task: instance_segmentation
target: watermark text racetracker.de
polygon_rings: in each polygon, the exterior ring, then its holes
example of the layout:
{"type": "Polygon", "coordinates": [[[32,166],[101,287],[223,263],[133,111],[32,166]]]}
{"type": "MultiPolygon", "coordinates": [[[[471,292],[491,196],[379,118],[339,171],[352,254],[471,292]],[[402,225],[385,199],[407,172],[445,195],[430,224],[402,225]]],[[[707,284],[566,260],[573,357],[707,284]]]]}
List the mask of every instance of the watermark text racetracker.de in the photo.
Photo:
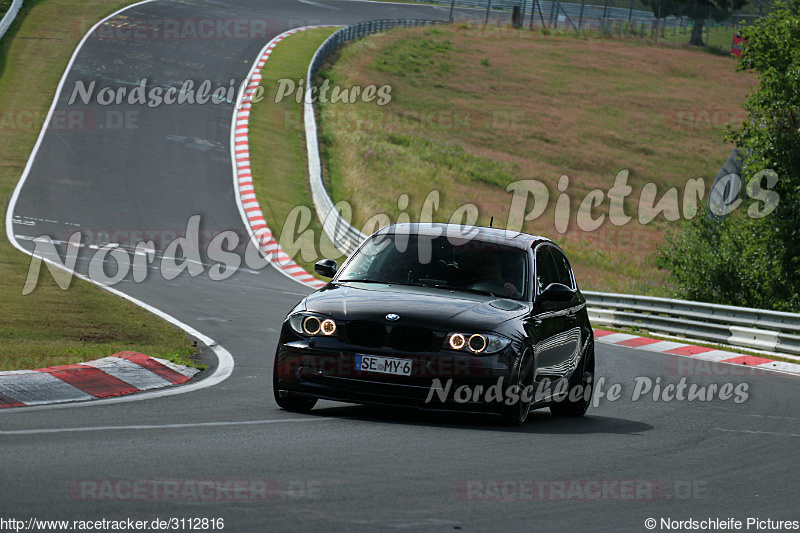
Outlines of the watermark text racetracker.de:
{"type": "MultiPolygon", "coordinates": [[[[101,23],[87,38],[94,40],[111,40],[116,41],[135,40],[210,40],[267,39],[279,29],[280,23],[274,19],[250,17],[246,18],[136,18],[119,16],[101,23]]],[[[78,19],[70,23],[70,28],[75,36],[83,36],[97,21],[87,19],[78,19]]]]}
{"type": "Polygon", "coordinates": [[[665,499],[687,500],[692,499],[707,499],[709,491],[708,483],[704,480],[619,479],[468,479],[455,482],[454,495],[461,500],[480,502],[517,502],[534,501],[539,502],[576,501],[601,501],[624,502],[651,501],[665,499]]]}
{"type": "Polygon", "coordinates": [[[271,479],[82,479],[70,481],[67,488],[69,499],[81,501],[115,501],[119,502],[142,501],[197,502],[246,502],[253,503],[286,500],[317,499],[322,495],[322,482],[318,480],[291,480],[279,482],[271,479]]]}

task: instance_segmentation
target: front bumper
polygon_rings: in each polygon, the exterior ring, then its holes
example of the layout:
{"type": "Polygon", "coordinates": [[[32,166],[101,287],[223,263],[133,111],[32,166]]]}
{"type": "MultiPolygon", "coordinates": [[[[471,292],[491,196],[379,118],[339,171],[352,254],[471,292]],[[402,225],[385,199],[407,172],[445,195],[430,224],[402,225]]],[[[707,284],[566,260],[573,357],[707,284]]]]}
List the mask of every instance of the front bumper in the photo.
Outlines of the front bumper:
{"type": "Polygon", "coordinates": [[[510,367],[514,359],[511,347],[494,355],[477,356],[444,350],[440,352],[400,353],[387,348],[357,348],[337,346],[313,346],[305,339],[278,345],[274,368],[276,393],[309,396],[318,398],[345,402],[403,406],[429,410],[446,410],[498,414],[503,410],[500,402],[486,402],[486,393],[492,386],[504,388],[509,385],[510,367]],[[392,375],[354,369],[356,353],[412,360],[412,372],[410,376],[392,375]],[[455,393],[461,387],[461,394],[455,393]]]}

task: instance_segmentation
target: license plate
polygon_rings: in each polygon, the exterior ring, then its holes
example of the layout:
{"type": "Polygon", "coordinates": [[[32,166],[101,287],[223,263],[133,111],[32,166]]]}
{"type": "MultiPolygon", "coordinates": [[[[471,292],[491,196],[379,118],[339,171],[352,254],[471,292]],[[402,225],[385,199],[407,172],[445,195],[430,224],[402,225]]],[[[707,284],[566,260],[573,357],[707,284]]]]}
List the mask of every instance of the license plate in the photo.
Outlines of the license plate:
{"type": "Polygon", "coordinates": [[[358,370],[397,375],[402,375],[407,376],[411,375],[412,367],[412,360],[366,355],[360,354],[356,354],[355,361],[355,369],[358,370]]]}

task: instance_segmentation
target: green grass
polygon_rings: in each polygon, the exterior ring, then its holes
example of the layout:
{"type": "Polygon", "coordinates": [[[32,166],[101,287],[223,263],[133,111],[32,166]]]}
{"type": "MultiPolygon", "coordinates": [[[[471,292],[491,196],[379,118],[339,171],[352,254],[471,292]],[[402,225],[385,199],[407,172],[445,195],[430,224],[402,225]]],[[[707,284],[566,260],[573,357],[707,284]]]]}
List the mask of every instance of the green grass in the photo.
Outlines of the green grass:
{"type": "MultiPolygon", "coordinates": [[[[728,27],[712,24],[708,35],[708,51],[722,55],[730,55],[731,47],[733,43],[733,37],[736,31],[734,27],[728,27]]],[[[658,42],[669,43],[674,43],[688,45],[689,39],[691,35],[692,27],[685,28],[686,33],[680,28],[675,29],[671,28],[666,29],[663,36],[659,35],[658,42]]],[[[706,41],[706,28],[704,27],[702,38],[706,41]]]]}
{"type": "MultiPolygon", "coordinates": [[[[111,355],[120,351],[131,350],[189,365],[198,349],[183,332],[131,303],[78,279],[73,279],[69,289],[63,292],[55,283],[46,268],[42,269],[37,287],[30,295],[22,296],[22,290],[31,258],[13,248],[7,239],[4,227],[0,239],[0,370],[35,368],[60,364],[70,364],[111,355]]],[[[97,21],[131,2],[99,0],[32,0],[26,2],[9,31],[0,43],[0,110],[23,110],[44,117],[53,99],[58,82],[81,36],[75,28],[91,27],[82,21],[97,21]]],[[[8,199],[20,177],[39,132],[40,124],[24,129],[0,129],[0,197],[8,199]]]]}
{"type": "Polygon", "coordinates": [[[250,119],[250,157],[255,191],[268,226],[285,251],[301,266],[309,272],[314,273],[314,263],[324,256],[336,258],[340,255],[323,234],[313,206],[307,172],[307,160],[303,120],[303,105],[297,103],[293,94],[275,103],[278,79],[291,79],[296,83],[306,75],[306,71],[315,51],[336,28],[319,28],[296,33],[286,39],[274,50],[262,71],[262,84],[265,88],[265,99],[252,105],[250,119]],[[296,232],[284,231],[288,214],[297,206],[310,212],[309,232],[304,232],[297,242],[302,252],[294,255],[290,242],[300,236],[296,232]]]}
{"type": "Polygon", "coordinates": [[[0,0],[0,20],[4,16],[9,9],[13,1],[14,0],[0,0]]]}
{"type": "MultiPolygon", "coordinates": [[[[423,202],[431,190],[438,190],[440,203],[433,220],[448,221],[457,207],[471,203],[479,209],[478,223],[506,227],[511,197],[505,186],[520,179],[538,180],[549,188],[549,206],[539,218],[525,225],[527,231],[552,237],[567,250],[584,289],[668,296],[672,294],[655,262],[655,252],[665,233],[678,225],[660,216],[645,226],[637,222],[639,196],[647,182],[657,185],[657,200],[672,186],[677,191],[678,211],[682,215],[683,188],[690,178],[704,177],[707,188],[732,148],[722,140],[727,123],[715,117],[735,117],[754,79],[735,72],[735,62],[690,47],[656,46],[643,39],[606,39],[545,36],[540,32],[505,30],[500,34],[477,26],[461,25],[393,31],[344,46],[337,61],[323,75],[340,86],[391,85],[391,103],[320,104],[320,138],[324,141],[330,193],[334,200],[349,200],[354,208],[356,228],[379,212],[393,222],[403,210],[413,220],[420,219],[423,202]],[[588,234],[577,227],[575,213],[590,190],[608,191],[621,169],[629,169],[632,192],[625,201],[625,211],[633,220],[621,226],[610,224],[608,217],[600,228],[588,234]],[[555,210],[560,175],[569,176],[567,232],[558,229],[564,219],[555,210]]],[[[607,197],[593,216],[609,213],[607,197]]]]}

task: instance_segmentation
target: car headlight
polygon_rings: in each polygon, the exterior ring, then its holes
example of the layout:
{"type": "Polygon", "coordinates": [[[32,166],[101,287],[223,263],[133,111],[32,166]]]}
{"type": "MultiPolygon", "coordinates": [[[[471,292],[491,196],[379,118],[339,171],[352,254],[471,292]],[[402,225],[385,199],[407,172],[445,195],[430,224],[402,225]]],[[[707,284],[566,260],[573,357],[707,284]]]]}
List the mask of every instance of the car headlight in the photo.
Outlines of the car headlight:
{"type": "Polygon", "coordinates": [[[495,334],[452,332],[447,335],[444,345],[444,348],[452,350],[461,351],[480,355],[497,353],[507,347],[511,341],[504,337],[495,334]]]}
{"type": "Polygon", "coordinates": [[[307,336],[332,336],[336,333],[337,327],[333,319],[319,315],[303,312],[292,314],[289,318],[289,324],[293,331],[300,335],[307,336]]]}

